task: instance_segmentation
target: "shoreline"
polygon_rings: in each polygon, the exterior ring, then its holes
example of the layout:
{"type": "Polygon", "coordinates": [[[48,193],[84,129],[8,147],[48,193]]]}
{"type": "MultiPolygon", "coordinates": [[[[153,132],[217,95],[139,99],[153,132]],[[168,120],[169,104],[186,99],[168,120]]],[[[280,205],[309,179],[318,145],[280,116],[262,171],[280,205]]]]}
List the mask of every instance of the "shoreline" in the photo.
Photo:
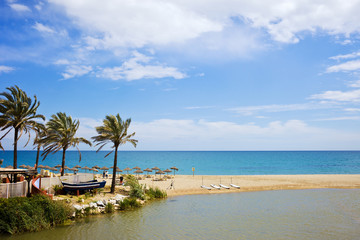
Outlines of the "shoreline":
{"type": "Polygon", "coordinates": [[[206,194],[217,194],[243,192],[261,191],[278,190],[290,190],[313,189],[335,188],[352,189],[360,188],[360,174],[304,174],[300,175],[195,175],[194,177],[191,175],[177,175],[173,178],[165,181],[152,181],[152,178],[146,178],[143,180],[139,180],[139,184],[146,184],[146,186],[157,187],[167,192],[168,197],[185,195],[206,194]],[[230,183],[240,186],[240,189],[233,188],[227,189],[213,189],[209,190],[199,187],[203,185],[210,187],[210,184],[214,184],[219,185],[219,183],[229,186],[230,183]],[[169,189],[172,180],[173,182],[174,189],[169,189]]]}

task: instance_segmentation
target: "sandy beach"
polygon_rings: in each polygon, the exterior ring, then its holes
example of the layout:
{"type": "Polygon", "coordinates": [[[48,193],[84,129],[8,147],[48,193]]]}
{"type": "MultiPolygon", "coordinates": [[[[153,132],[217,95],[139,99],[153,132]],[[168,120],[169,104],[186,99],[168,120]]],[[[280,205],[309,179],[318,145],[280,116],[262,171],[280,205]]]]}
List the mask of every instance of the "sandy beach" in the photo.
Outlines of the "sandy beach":
{"type": "MultiPolygon", "coordinates": [[[[152,178],[146,178],[138,181],[142,184],[153,187],[158,187],[163,190],[167,191],[168,196],[172,196],[198,194],[213,194],[239,192],[276,190],[301,189],[337,188],[360,188],[360,174],[316,174],[312,175],[239,175],[235,176],[223,175],[176,175],[174,178],[163,181],[153,181],[152,178]],[[233,188],[227,189],[213,189],[209,190],[199,187],[203,185],[210,187],[210,184],[215,184],[219,185],[220,183],[227,186],[231,183],[235,184],[241,187],[240,189],[233,188]],[[169,189],[172,181],[173,181],[173,189],[169,189]]],[[[106,179],[109,186],[111,183],[111,179],[106,179]]]]}

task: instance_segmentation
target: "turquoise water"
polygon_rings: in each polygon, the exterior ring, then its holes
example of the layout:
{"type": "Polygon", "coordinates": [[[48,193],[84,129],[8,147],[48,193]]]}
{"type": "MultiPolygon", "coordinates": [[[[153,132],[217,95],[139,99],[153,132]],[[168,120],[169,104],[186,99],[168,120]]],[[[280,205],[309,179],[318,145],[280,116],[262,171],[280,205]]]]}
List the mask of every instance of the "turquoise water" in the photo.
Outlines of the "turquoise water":
{"type": "Polygon", "coordinates": [[[258,240],[267,239],[319,239],[336,240],[359,239],[360,233],[360,189],[347,190],[341,189],[319,189],[317,190],[292,190],[257,192],[249,192],[229,194],[195,195],[170,198],[166,200],[151,203],[144,207],[134,211],[114,213],[97,217],[92,217],[68,227],[61,227],[41,232],[2,238],[11,240],[64,239],[70,240],[89,239],[254,239],[258,240]]]}
{"type": "MultiPolygon", "coordinates": [[[[118,160],[118,165],[121,169],[138,166],[143,169],[156,166],[162,169],[169,168],[175,166],[179,168],[179,174],[192,174],[192,167],[195,167],[195,174],[204,175],[236,175],[301,174],[360,174],[360,151],[119,151],[118,160]]],[[[106,158],[103,157],[109,152],[82,151],[82,160],[79,164],[78,151],[68,151],[66,154],[66,165],[70,167],[77,165],[92,167],[94,165],[111,167],[113,163],[113,154],[106,158]]],[[[29,165],[34,165],[36,155],[36,151],[19,151],[18,156],[18,166],[22,164],[29,165]]],[[[39,164],[54,166],[61,163],[62,152],[49,155],[47,159],[39,164]]],[[[0,151],[0,159],[4,159],[3,166],[12,165],[13,161],[13,151],[0,151]]]]}

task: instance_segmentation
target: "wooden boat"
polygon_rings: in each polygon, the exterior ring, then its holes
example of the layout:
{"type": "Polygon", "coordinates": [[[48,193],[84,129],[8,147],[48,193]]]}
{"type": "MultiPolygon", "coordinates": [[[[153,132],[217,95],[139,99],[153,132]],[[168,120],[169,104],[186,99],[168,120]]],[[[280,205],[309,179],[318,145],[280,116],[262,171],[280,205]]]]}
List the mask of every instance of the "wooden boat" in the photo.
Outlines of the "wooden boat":
{"type": "Polygon", "coordinates": [[[102,188],[105,187],[106,181],[99,182],[96,180],[91,180],[93,181],[86,182],[74,183],[70,183],[62,182],[63,186],[63,189],[66,191],[86,190],[98,188],[102,188]]]}
{"type": "Polygon", "coordinates": [[[208,190],[211,190],[211,188],[204,185],[200,185],[202,186],[200,187],[208,190]]]}
{"type": "Polygon", "coordinates": [[[219,184],[219,186],[226,189],[230,189],[231,188],[227,186],[222,184],[219,184]]]}
{"type": "Polygon", "coordinates": [[[219,186],[212,184],[210,184],[210,186],[216,189],[220,190],[221,188],[219,186]]]}
{"type": "Polygon", "coordinates": [[[241,189],[239,188],[241,187],[234,184],[230,184],[230,186],[236,188],[241,189]]]}

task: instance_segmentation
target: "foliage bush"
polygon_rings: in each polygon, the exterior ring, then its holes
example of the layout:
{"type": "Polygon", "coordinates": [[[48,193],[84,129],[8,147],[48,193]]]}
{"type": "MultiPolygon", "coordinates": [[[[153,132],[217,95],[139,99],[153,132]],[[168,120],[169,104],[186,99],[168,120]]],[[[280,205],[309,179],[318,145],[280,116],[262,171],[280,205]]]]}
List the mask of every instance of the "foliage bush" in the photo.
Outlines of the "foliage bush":
{"type": "Polygon", "coordinates": [[[107,213],[111,213],[115,211],[115,208],[113,204],[109,203],[107,203],[105,207],[105,212],[107,213]]]}
{"type": "Polygon", "coordinates": [[[132,175],[127,175],[126,177],[126,181],[125,185],[128,186],[130,186],[130,191],[129,195],[131,198],[135,198],[144,200],[145,199],[144,186],[140,184],[139,183],[137,179],[132,175]]]}
{"type": "Polygon", "coordinates": [[[27,231],[29,232],[40,231],[38,230],[49,228],[58,224],[62,224],[70,217],[71,209],[63,202],[51,200],[49,197],[41,195],[36,195],[30,198],[25,198],[21,197],[6,199],[0,199],[0,233],[6,233],[13,234],[27,231]]]}
{"type": "Polygon", "coordinates": [[[147,188],[145,192],[146,194],[150,200],[156,198],[166,198],[167,196],[167,195],[166,191],[160,190],[157,186],[155,189],[151,187],[148,190],[147,188]]]}
{"type": "Polygon", "coordinates": [[[138,202],[136,198],[126,198],[121,202],[120,202],[119,206],[119,210],[128,210],[132,208],[137,208],[141,206],[139,202],[138,202]]]}

